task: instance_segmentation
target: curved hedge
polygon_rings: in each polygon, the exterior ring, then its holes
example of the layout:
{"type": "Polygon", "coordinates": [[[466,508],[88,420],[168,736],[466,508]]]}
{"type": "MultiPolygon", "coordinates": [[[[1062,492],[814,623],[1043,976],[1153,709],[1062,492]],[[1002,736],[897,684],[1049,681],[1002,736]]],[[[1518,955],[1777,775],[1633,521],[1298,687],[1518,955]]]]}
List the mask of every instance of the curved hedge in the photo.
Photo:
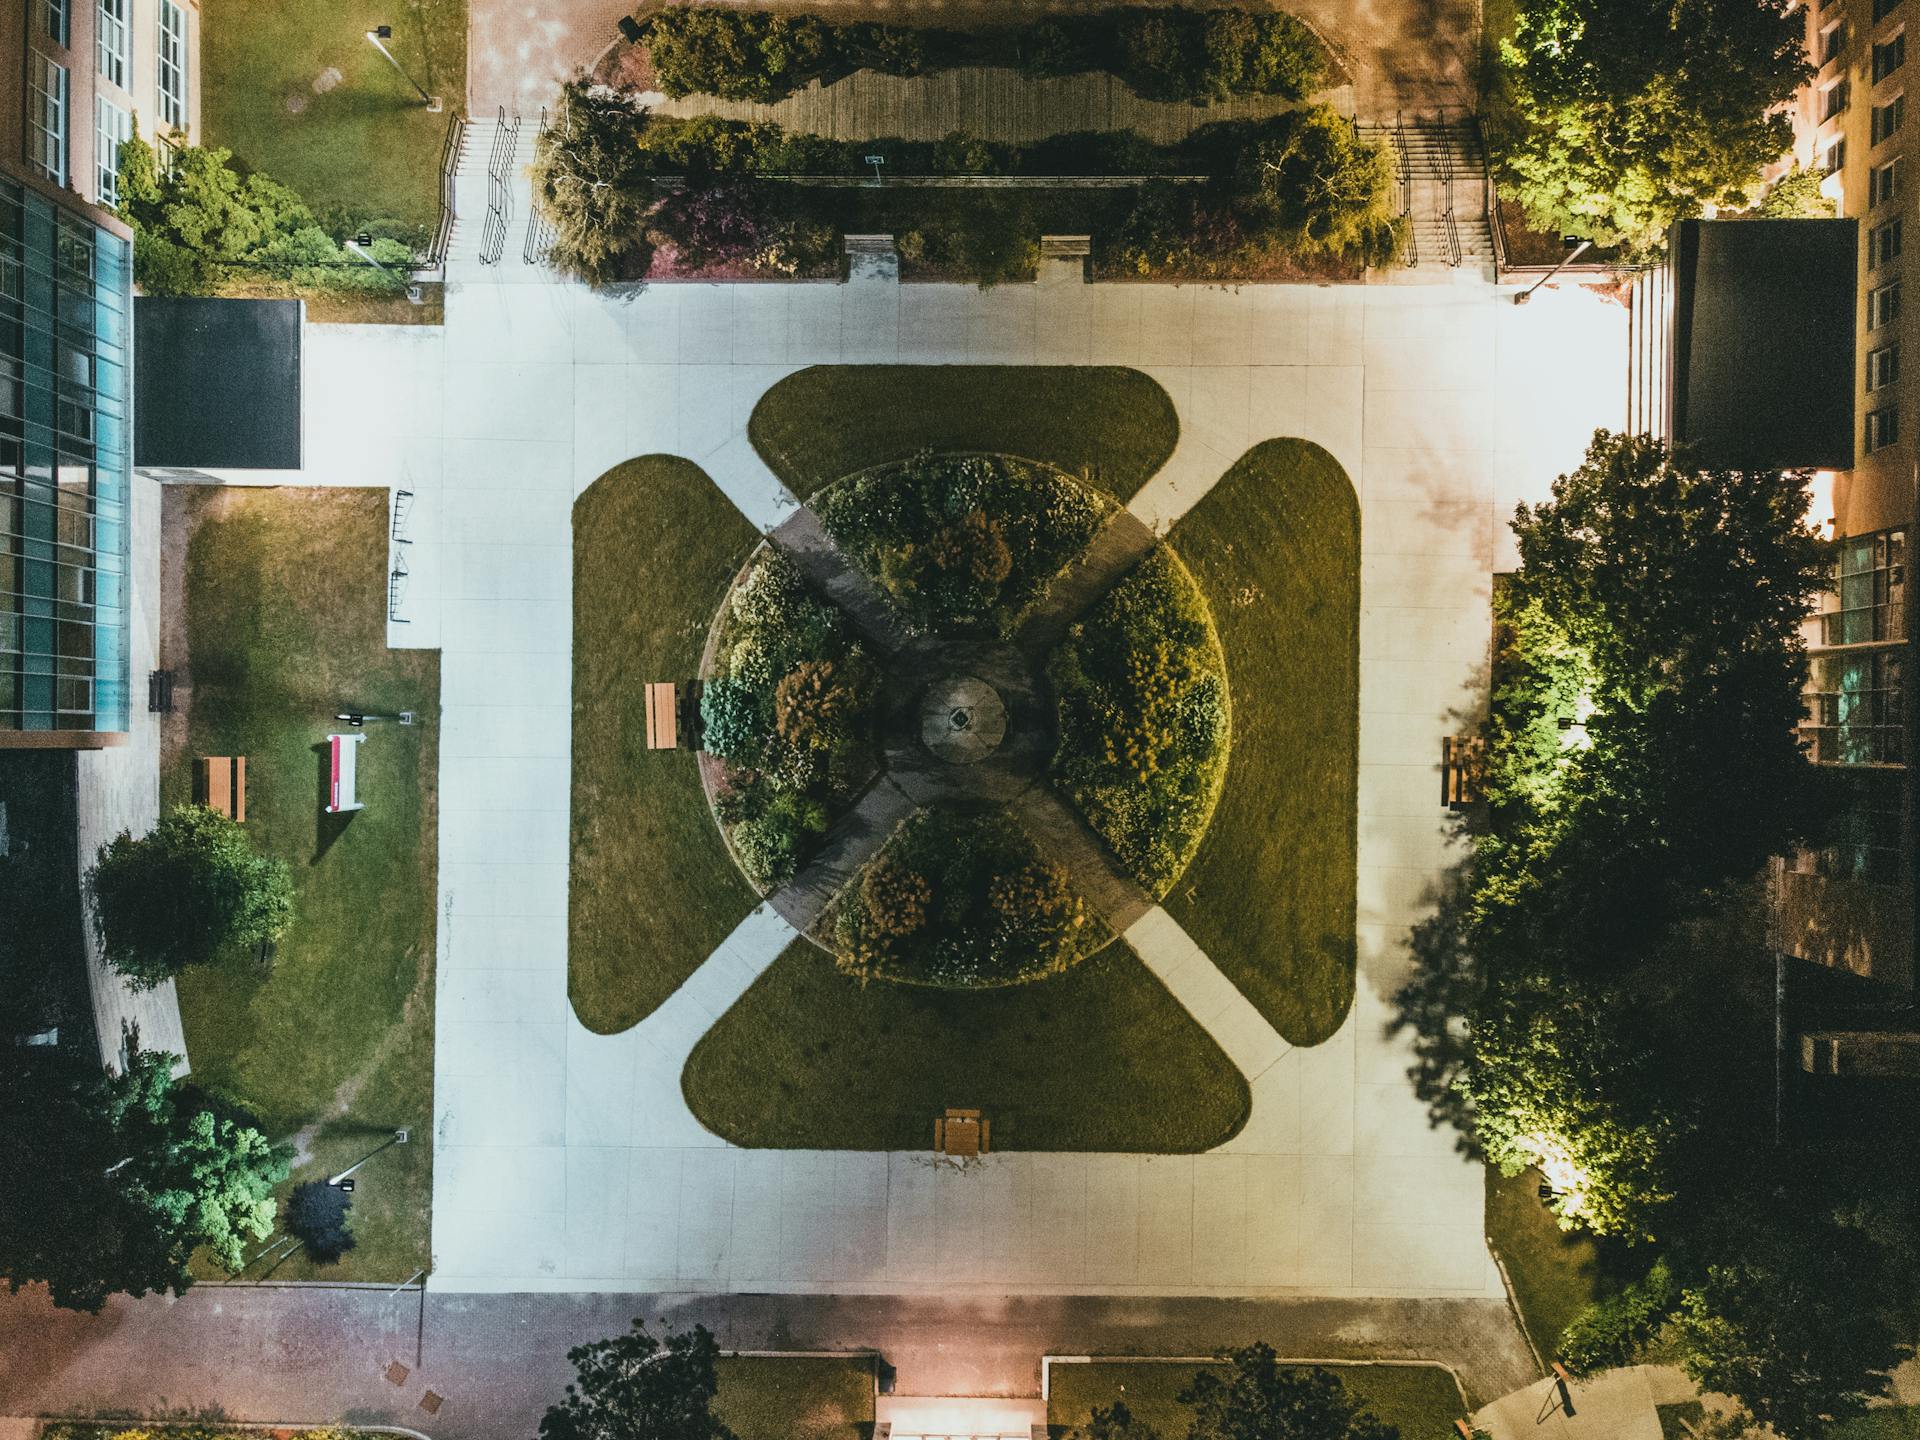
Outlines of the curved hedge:
{"type": "Polygon", "coordinates": [[[712,675],[705,680],[700,700],[705,751],[725,765],[714,807],[747,879],[764,894],[789,880],[829,826],[836,810],[854,795],[874,765],[874,712],[881,676],[840,611],[810,592],[795,562],[784,551],[763,547],[746,566],[724,603],[712,675]]]}
{"type": "Polygon", "coordinates": [[[1112,941],[1112,932],[1090,913],[1063,866],[1043,860],[1023,830],[1004,812],[972,813],[932,808],[910,817],[842,892],[819,924],[820,935],[833,947],[840,968],[850,976],[956,989],[990,988],[1058,975],[1112,941]]]}
{"type": "Polygon", "coordinates": [[[1191,573],[1171,549],[1163,545],[1150,554],[1070,630],[1049,661],[1048,673],[1057,695],[1059,738],[1051,769],[1054,780],[1142,886],[1158,898],[1178,879],[1204,835],[1218,801],[1228,765],[1230,710],[1225,661],[1209,608],[1191,573]]]}
{"type": "Polygon", "coordinates": [[[911,629],[922,633],[1010,635],[1056,574],[1083,551],[1112,507],[1109,502],[1056,470],[1002,456],[942,456],[924,452],[902,463],[848,478],[817,494],[812,505],[829,534],[898,607],[911,629]]]}
{"type": "Polygon", "coordinates": [[[1311,30],[1292,15],[1262,9],[1230,8],[1202,11],[1179,6],[1113,8],[1082,15],[1056,15],[1024,25],[979,32],[835,20],[695,3],[665,7],[644,22],[647,54],[659,90],[673,98],[701,92],[729,99],[772,104],[815,82],[826,84],[863,69],[910,77],[961,67],[1010,67],[1038,77],[1100,71],[1114,74],[1144,99],[1200,103],[1250,94],[1300,99],[1330,84],[1333,69],[1325,48],[1311,30]]]}

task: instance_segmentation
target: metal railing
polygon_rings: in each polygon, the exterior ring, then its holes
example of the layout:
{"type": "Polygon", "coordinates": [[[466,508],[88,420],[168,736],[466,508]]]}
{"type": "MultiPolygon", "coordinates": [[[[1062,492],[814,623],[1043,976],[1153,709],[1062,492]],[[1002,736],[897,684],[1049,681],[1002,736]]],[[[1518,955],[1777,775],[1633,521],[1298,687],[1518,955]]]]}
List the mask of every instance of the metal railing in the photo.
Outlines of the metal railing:
{"type": "Polygon", "coordinates": [[[1442,187],[1443,205],[1441,220],[1448,266],[1456,268],[1462,263],[1463,255],[1454,209],[1453,137],[1444,118],[1439,122],[1438,165],[1442,187]]]}
{"type": "MultiPolygon", "coordinates": [[[[522,255],[525,265],[544,264],[556,234],[537,201],[537,196],[530,204],[522,255]]],[[[538,119],[537,136],[543,139],[549,132],[547,108],[543,106],[538,119]]]]}
{"type": "Polygon", "coordinates": [[[1406,244],[1405,251],[1405,264],[1409,269],[1417,266],[1419,258],[1416,228],[1413,216],[1411,161],[1403,115],[1397,110],[1394,125],[1394,141],[1399,164],[1399,178],[1402,204],[1401,217],[1404,223],[1406,244]]]}
{"type": "Polygon", "coordinates": [[[456,111],[450,118],[442,151],[440,169],[439,217],[429,251],[425,258],[428,265],[445,265],[456,217],[455,198],[457,170],[466,124],[465,116],[456,111]]]}
{"type": "Polygon", "coordinates": [[[1486,217],[1494,259],[1496,279],[1505,274],[1509,267],[1503,222],[1501,217],[1497,186],[1491,161],[1491,153],[1479,115],[1475,114],[1469,117],[1473,135],[1480,151],[1484,182],[1486,217]]]}
{"type": "Polygon", "coordinates": [[[516,150],[520,116],[514,115],[510,123],[504,107],[500,107],[488,164],[488,204],[479,258],[482,264],[497,265],[503,256],[507,231],[511,217],[512,190],[510,180],[511,167],[516,150]]]}
{"type": "Polygon", "coordinates": [[[399,612],[405,596],[410,571],[406,559],[410,539],[405,533],[415,496],[413,491],[398,488],[393,496],[390,532],[389,623],[410,623],[399,612]]]}

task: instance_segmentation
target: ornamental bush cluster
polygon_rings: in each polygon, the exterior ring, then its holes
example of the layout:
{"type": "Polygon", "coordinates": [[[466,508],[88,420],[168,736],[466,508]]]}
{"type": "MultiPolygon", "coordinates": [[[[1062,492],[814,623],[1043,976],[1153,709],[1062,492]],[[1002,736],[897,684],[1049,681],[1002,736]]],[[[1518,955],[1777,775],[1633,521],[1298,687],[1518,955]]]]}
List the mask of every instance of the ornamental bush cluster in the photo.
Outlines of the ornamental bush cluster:
{"type": "Polygon", "coordinates": [[[878,671],[837,610],[811,593],[794,562],[783,551],[760,551],[728,598],[714,673],[702,686],[701,711],[704,750],[726,762],[726,777],[716,805],[737,857],[752,883],[764,893],[789,879],[873,764],[873,710],[878,690],[878,671]]]}
{"type": "Polygon", "coordinates": [[[1063,867],[1040,859],[1027,836],[1004,811],[984,815],[936,808],[912,816],[837,899],[822,922],[822,935],[834,949],[841,969],[864,980],[880,978],[947,988],[969,988],[1008,985],[1059,974],[1111,938],[1089,912],[1063,867]]]}
{"type": "Polygon", "coordinates": [[[1329,84],[1332,73],[1324,47],[1306,26],[1289,14],[1251,9],[1192,10],[1184,7],[1118,8],[978,33],[827,19],[706,5],[665,7],[646,22],[644,42],[658,88],[671,97],[700,93],[763,103],[774,103],[815,82],[829,83],[861,69],[910,77],[965,66],[1010,66],[1037,77],[1101,71],[1114,74],[1145,99],[1202,103],[1250,94],[1299,99],[1329,84]]]}
{"type": "Polygon", "coordinates": [[[1054,779],[1131,873],[1154,894],[1163,894],[1186,865],[1207,827],[1224,781],[1229,744],[1229,701],[1224,658],[1207,604],[1192,576],[1171,550],[1163,546],[1148,556],[1071,630],[1049,661],[1049,674],[1058,698],[1059,741],[1052,765],[1054,779]]]}
{"type": "Polygon", "coordinates": [[[1393,153],[1321,105],[1254,122],[1221,122],[1201,127],[1175,144],[1157,145],[1127,131],[1062,134],[1024,146],[992,143],[958,132],[937,141],[831,140],[770,124],[705,117],[664,119],[622,96],[570,84],[559,122],[537,143],[535,196],[555,231],[554,262],[593,283],[720,270],[770,276],[837,274],[841,232],[879,228],[895,233],[905,263],[986,283],[1032,277],[1041,233],[1063,229],[1094,234],[1096,269],[1103,273],[1221,278],[1271,273],[1295,260],[1384,263],[1399,245],[1393,153]],[[1141,178],[1137,189],[878,191],[766,182],[770,176],[863,174],[868,154],[883,155],[888,175],[1122,175],[1141,178]],[[671,191],[657,183],[663,176],[683,182],[671,191]],[[1171,181],[1164,176],[1203,176],[1205,181],[1171,181]]]}
{"type": "Polygon", "coordinates": [[[942,456],[925,452],[909,460],[839,482],[816,497],[815,507],[826,529],[862,569],[885,590],[917,632],[1010,635],[1053,577],[1087,545],[1109,508],[1094,492],[1043,466],[999,456],[942,456]]]}

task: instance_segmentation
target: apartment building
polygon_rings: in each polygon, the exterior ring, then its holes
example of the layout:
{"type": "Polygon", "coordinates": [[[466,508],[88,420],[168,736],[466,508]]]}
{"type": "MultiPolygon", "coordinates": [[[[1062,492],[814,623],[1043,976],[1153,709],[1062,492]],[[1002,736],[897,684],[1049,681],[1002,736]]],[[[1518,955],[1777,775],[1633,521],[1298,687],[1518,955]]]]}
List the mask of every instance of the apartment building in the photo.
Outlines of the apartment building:
{"type": "Polygon", "coordinates": [[[1796,114],[1797,158],[1824,171],[1823,187],[1844,216],[1858,219],[1861,236],[1856,306],[1854,459],[1851,468],[1824,475],[1821,508],[1838,545],[1834,583],[1807,634],[1813,660],[1804,735],[1817,762],[1833,768],[1849,799],[1840,829],[1826,849],[1794,858],[1780,875],[1780,942],[1793,955],[1847,970],[1877,983],[1889,997],[1912,999],[1915,987],[1913,730],[1915,713],[1914,600],[1908,581],[1909,548],[1920,503],[1920,270],[1920,149],[1920,0],[1822,0],[1806,5],[1808,44],[1817,73],[1796,114]],[[1914,305],[1903,304],[1907,279],[1915,283],[1914,305]]]}
{"type": "Polygon", "coordinates": [[[0,63],[17,82],[0,103],[0,744],[88,747],[117,743],[129,729],[128,537],[131,472],[132,234],[113,214],[116,146],[137,126],[146,135],[189,140],[197,134],[199,17],[195,0],[0,0],[0,63]]]}

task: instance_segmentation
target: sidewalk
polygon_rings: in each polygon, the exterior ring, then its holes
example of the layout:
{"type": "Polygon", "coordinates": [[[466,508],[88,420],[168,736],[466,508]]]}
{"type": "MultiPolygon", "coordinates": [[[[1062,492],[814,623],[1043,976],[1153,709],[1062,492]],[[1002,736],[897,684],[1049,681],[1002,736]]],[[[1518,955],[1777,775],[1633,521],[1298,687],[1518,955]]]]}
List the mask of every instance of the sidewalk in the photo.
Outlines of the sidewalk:
{"type": "Polygon", "coordinates": [[[1505,1396],[1482,1409],[1472,1419],[1495,1440],[1663,1440],[1656,1406],[1700,1399],[1698,1390],[1677,1367],[1639,1366],[1608,1371],[1590,1379],[1575,1381],[1570,1388],[1571,1412],[1562,1405],[1558,1383],[1549,1377],[1505,1396]]]}

